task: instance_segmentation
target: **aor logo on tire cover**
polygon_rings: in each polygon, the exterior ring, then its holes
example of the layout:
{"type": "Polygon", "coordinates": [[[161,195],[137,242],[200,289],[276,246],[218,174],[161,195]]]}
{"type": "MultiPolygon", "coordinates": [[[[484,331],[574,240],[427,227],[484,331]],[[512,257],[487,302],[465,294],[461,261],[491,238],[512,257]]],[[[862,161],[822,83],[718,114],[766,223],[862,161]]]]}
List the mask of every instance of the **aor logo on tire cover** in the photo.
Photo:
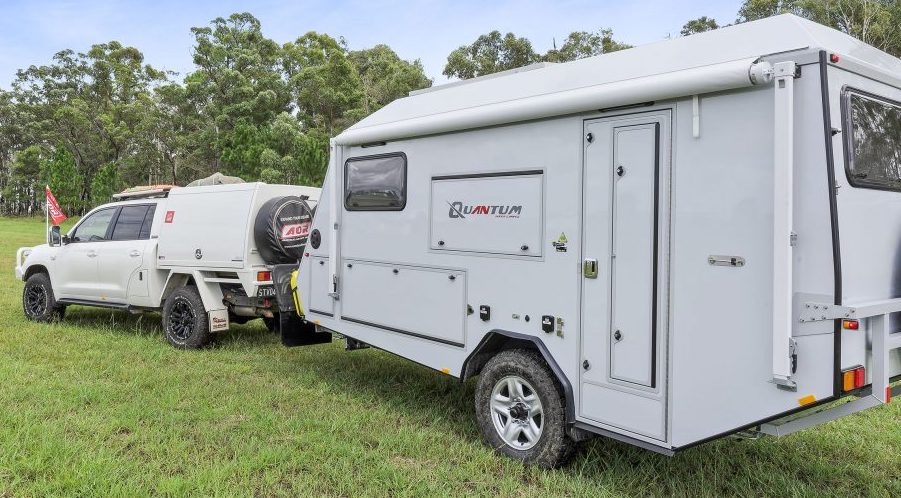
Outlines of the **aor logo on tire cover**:
{"type": "Polygon", "coordinates": [[[267,264],[281,264],[294,263],[301,259],[306,244],[311,230],[313,213],[310,207],[303,198],[295,196],[285,196],[271,199],[261,206],[254,227],[254,234],[257,250],[267,264]]]}
{"type": "Polygon", "coordinates": [[[294,238],[308,236],[311,224],[311,221],[282,226],[280,240],[288,240],[294,238]]]}
{"type": "Polygon", "coordinates": [[[278,233],[279,244],[285,252],[290,252],[291,249],[302,247],[306,244],[311,223],[311,215],[304,202],[292,200],[280,206],[273,218],[273,232],[278,233]]]}

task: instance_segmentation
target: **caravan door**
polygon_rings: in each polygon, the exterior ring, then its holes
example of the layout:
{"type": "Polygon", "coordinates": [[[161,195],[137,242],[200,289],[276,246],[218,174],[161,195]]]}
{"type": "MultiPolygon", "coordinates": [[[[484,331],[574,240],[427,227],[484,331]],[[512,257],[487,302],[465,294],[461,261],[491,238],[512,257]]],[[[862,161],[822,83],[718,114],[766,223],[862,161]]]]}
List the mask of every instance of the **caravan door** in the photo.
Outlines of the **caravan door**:
{"type": "Polygon", "coordinates": [[[666,232],[661,221],[665,212],[670,143],[670,111],[660,111],[589,121],[585,125],[583,247],[583,357],[581,413],[585,417],[656,439],[665,439],[665,423],[663,341],[666,328],[661,305],[665,300],[663,236],[666,232]]]}

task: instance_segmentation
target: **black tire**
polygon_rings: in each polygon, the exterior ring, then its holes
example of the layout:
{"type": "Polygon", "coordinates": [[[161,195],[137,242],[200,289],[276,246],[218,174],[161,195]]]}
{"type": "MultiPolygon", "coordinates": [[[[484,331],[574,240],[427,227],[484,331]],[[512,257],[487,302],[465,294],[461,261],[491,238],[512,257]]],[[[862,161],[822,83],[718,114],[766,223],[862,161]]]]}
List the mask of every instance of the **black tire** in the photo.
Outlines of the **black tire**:
{"type": "Polygon", "coordinates": [[[273,318],[263,317],[262,319],[266,327],[270,332],[275,333],[279,333],[280,322],[280,317],[276,314],[273,318]]]}
{"type": "Polygon", "coordinates": [[[546,468],[555,468],[567,462],[577,445],[566,433],[565,400],[557,381],[541,355],[533,350],[515,349],[500,352],[486,364],[479,377],[475,391],[475,408],[477,421],[486,444],[503,455],[546,468]],[[521,398],[511,393],[508,384],[511,378],[522,381],[518,391],[525,394],[521,398]],[[510,407],[506,419],[492,408],[492,400],[510,407]],[[508,443],[501,434],[501,426],[513,427],[510,436],[514,443],[508,443]],[[495,389],[499,389],[499,398],[509,397],[510,403],[503,403],[495,398],[495,389]],[[526,430],[533,423],[540,426],[540,431],[526,430]],[[538,400],[538,411],[534,403],[535,396],[538,400]],[[519,429],[511,424],[521,424],[519,429]]]}
{"type": "Polygon", "coordinates": [[[213,337],[209,330],[208,318],[202,300],[196,287],[192,286],[185,286],[174,291],[165,301],[162,314],[162,323],[168,342],[175,347],[181,349],[192,349],[201,348],[209,344],[213,337]]]}
{"type": "Polygon", "coordinates": [[[66,307],[56,302],[49,276],[45,273],[37,273],[30,276],[27,280],[24,288],[22,297],[23,311],[26,317],[30,320],[40,322],[52,322],[62,319],[66,307]]]}

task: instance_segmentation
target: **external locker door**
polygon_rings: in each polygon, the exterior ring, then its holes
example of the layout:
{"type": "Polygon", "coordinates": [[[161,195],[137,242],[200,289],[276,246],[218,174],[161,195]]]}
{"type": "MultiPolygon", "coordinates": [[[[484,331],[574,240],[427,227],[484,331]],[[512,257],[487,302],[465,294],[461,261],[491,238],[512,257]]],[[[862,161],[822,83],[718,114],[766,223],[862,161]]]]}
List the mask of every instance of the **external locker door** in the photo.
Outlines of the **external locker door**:
{"type": "Polygon", "coordinates": [[[613,129],[613,208],[611,270],[611,299],[610,376],[615,379],[650,387],[654,387],[657,253],[657,180],[659,164],[659,143],[660,127],[658,122],[640,125],[619,127],[613,129]]]}

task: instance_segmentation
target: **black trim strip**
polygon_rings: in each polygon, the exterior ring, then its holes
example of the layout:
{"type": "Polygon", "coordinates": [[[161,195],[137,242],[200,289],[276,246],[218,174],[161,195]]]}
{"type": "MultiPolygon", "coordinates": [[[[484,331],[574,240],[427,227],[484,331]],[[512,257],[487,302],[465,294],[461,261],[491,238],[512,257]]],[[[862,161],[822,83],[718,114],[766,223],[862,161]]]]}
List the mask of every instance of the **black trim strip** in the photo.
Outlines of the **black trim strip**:
{"type": "Polygon", "coordinates": [[[315,310],[311,308],[307,310],[309,313],[313,313],[329,317],[334,317],[334,314],[316,310],[315,310]]]}
{"type": "Polygon", "coordinates": [[[351,318],[346,316],[342,316],[341,320],[381,329],[401,334],[436,342],[462,348],[466,346],[463,344],[448,340],[425,335],[391,327],[377,324],[363,320],[351,318]]]}
{"type": "Polygon", "coordinates": [[[655,123],[655,156],[654,189],[653,256],[652,287],[652,295],[651,364],[651,379],[650,386],[652,389],[656,388],[657,370],[657,353],[658,335],[657,331],[658,319],[658,284],[659,230],[659,211],[660,155],[661,135],[660,124],[659,121],[655,123]]]}
{"type": "MultiPolygon", "coordinates": [[[[828,196],[830,213],[833,261],[834,285],[834,305],[841,305],[843,299],[840,239],[837,210],[836,185],[830,103],[829,96],[828,69],[827,51],[819,51],[819,64],[825,146],[828,181],[828,196]]],[[[835,320],[833,333],[834,367],[833,398],[842,395],[841,384],[841,320],[835,320]]]]}
{"type": "Polygon", "coordinates": [[[65,305],[75,305],[93,307],[105,308],[123,310],[129,309],[129,305],[125,304],[102,302],[78,299],[58,299],[57,303],[65,305]]]}
{"type": "Polygon", "coordinates": [[[488,173],[461,174],[434,176],[432,177],[432,181],[440,180],[465,179],[495,177],[520,176],[543,175],[545,171],[541,170],[525,170],[521,171],[494,172],[488,173]]]}

